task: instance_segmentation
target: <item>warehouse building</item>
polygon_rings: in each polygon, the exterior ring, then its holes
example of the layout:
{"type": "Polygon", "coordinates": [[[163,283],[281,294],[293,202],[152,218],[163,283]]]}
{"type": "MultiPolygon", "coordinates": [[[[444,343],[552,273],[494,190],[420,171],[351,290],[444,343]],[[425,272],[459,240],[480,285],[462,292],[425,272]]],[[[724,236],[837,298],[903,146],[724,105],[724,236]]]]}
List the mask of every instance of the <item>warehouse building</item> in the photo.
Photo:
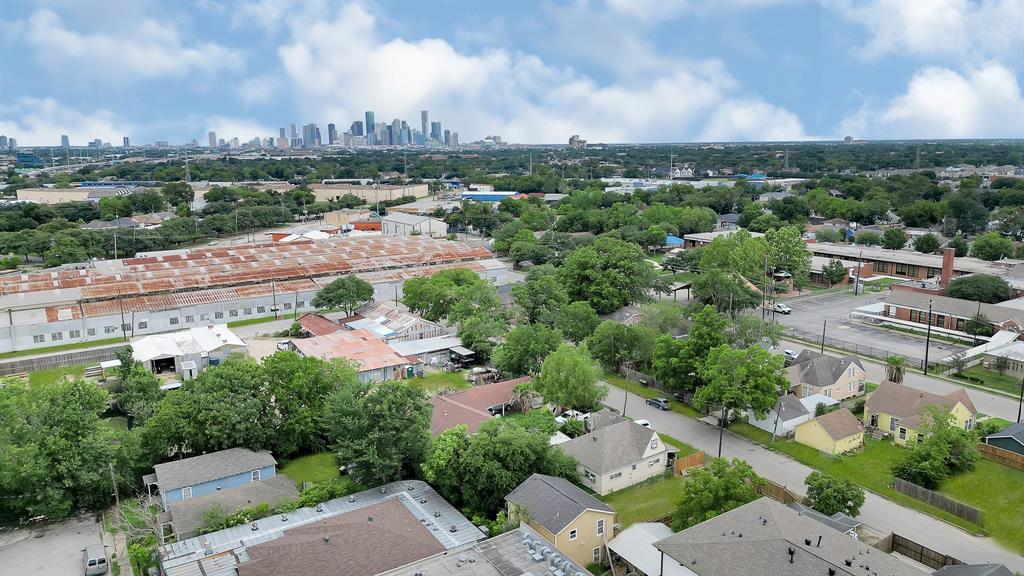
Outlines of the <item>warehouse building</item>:
{"type": "Polygon", "coordinates": [[[93,262],[81,265],[83,269],[59,269],[29,274],[10,275],[0,278],[0,352],[116,338],[127,338],[255,318],[286,317],[312,310],[311,301],[319,289],[341,275],[354,274],[374,286],[374,300],[385,301],[401,298],[404,280],[453,268],[471,269],[498,286],[505,285],[513,274],[485,248],[421,236],[383,238],[379,237],[241,245],[233,247],[210,247],[154,253],[144,257],[93,262]]]}

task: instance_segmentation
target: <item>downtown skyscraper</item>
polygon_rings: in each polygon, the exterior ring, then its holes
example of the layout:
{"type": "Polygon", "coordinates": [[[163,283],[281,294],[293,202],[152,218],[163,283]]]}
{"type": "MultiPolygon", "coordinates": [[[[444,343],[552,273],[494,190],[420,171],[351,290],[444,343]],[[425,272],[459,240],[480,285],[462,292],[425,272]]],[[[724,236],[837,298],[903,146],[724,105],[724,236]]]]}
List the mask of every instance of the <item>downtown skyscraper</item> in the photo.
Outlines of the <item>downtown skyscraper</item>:
{"type": "Polygon", "coordinates": [[[377,144],[375,136],[375,116],[373,111],[365,111],[365,124],[367,135],[367,144],[377,144]]]}

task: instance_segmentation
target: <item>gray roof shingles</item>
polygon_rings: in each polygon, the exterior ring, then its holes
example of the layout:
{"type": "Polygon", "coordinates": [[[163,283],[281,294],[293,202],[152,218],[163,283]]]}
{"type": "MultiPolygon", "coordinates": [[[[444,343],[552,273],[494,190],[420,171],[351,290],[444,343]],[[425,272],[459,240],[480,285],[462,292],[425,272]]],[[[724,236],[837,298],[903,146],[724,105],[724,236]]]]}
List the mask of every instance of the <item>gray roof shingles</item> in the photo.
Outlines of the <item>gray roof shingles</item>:
{"type": "Polygon", "coordinates": [[[811,350],[805,350],[800,353],[793,366],[788,369],[790,379],[793,384],[806,384],[817,387],[829,386],[834,384],[848,367],[852,364],[864,370],[863,365],[857,357],[849,356],[839,358],[822,354],[811,350]]]}
{"type": "Polygon", "coordinates": [[[641,460],[656,433],[649,428],[639,425],[629,419],[596,430],[559,445],[564,453],[576,459],[578,463],[595,473],[601,475],[618,470],[641,460]]]}
{"type": "Polygon", "coordinates": [[[268,451],[257,452],[244,448],[233,448],[184,459],[155,465],[154,468],[161,492],[199,484],[270,466],[276,466],[277,462],[268,451]]]}
{"type": "Polygon", "coordinates": [[[535,473],[528,478],[505,497],[506,501],[523,507],[529,516],[554,534],[561,532],[565,527],[586,510],[591,509],[611,513],[615,512],[610,506],[591,496],[577,486],[564,479],[535,473]]]}
{"type": "Polygon", "coordinates": [[[988,438],[1011,438],[1024,445],[1024,423],[1014,423],[999,431],[988,436],[988,438]]]}

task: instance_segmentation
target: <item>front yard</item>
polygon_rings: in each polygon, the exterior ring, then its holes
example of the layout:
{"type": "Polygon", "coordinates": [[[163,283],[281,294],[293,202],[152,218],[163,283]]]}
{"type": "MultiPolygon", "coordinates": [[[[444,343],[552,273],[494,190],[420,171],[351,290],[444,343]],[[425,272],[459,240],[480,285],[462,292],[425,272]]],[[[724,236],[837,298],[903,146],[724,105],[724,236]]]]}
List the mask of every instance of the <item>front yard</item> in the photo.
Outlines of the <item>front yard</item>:
{"type": "Polygon", "coordinates": [[[1003,374],[978,366],[973,366],[964,370],[961,375],[953,374],[954,378],[963,379],[976,383],[984,387],[1006,392],[1015,395],[1019,394],[1021,387],[1021,379],[1008,374],[1003,374]]]}
{"type": "Polygon", "coordinates": [[[618,522],[623,529],[636,522],[646,522],[653,521],[673,513],[682,496],[683,477],[664,476],[598,498],[614,508],[618,515],[618,522]]]}

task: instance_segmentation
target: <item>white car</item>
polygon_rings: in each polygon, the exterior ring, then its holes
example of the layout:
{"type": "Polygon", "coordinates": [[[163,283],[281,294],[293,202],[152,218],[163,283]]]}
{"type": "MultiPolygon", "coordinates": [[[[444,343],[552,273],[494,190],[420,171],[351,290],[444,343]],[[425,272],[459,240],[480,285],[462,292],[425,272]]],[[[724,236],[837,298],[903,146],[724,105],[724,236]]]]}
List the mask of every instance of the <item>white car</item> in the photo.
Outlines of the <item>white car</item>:
{"type": "Polygon", "coordinates": [[[277,341],[276,346],[277,350],[282,351],[291,351],[292,348],[290,340],[285,340],[281,341],[277,341]]]}
{"type": "Polygon", "coordinates": [[[776,303],[773,309],[775,312],[783,314],[788,315],[792,313],[792,309],[788,306],[782,303],[776,303]]]}
{"type": "Polygon", "coordinates": [[[568,410],[561,415],[555,418],[555,422],[560,426],[565,424],[568,420],[575,420],[586,421],[589,417],[591,413],[585,413],[575,410],[568,410]]]}
{"type": "Polygon", "coordinates": [[[783,349],[783,354],[787,359],[792,360],[796,360],[800,354],[795,351],[789,349],[785,349],[784,351],[783,349]]]}
{"type": "Polygon", "coordinates": [[[648,428],[653,429],[653,427],[649,421],[645,419],[635,419],[634,423],[648,428]]]}

